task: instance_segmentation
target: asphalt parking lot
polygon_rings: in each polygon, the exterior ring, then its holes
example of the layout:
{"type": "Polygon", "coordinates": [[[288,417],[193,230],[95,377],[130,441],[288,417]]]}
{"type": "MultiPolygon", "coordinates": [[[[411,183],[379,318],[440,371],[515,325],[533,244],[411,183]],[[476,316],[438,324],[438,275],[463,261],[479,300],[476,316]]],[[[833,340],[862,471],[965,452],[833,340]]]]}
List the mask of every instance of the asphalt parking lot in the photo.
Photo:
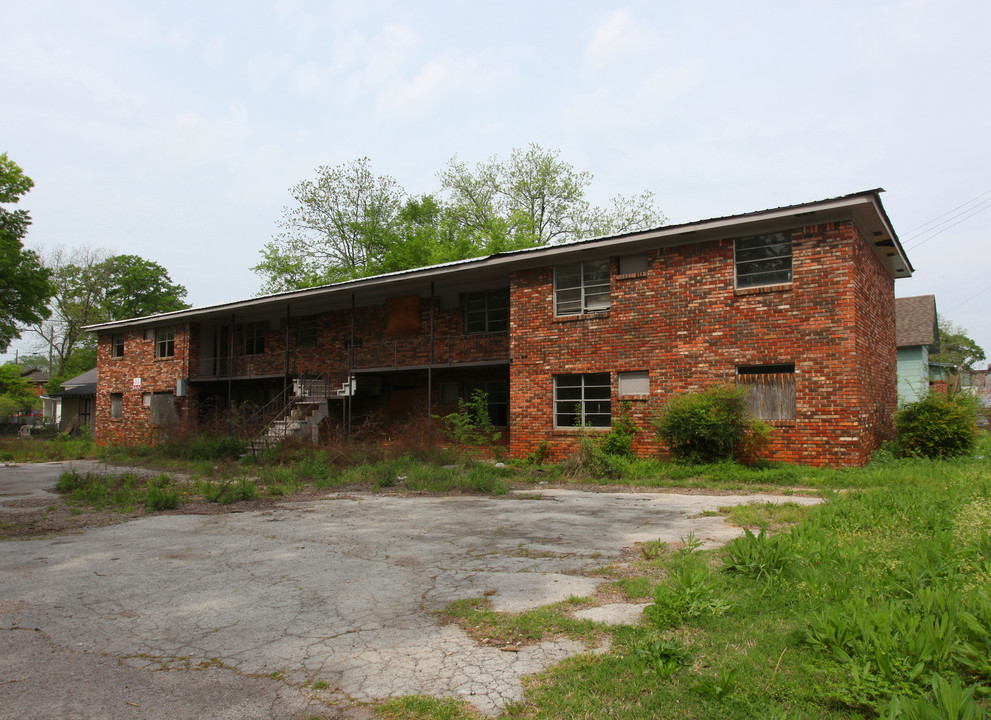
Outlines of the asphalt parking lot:
{"type": "MultiPolygon", "coordinates": [[[[546,489],[502,498],[451,496],[396,496],[329,493],[320,500],[281,503],[264,510],[213,515],[159,515],[56,537],[0,542],[0,707],[4,716],[22,718],[244,718],[371,717],[366,705],[394,696],[417,693],[466,699],[490,715],[522,696],[521,678],[586,648],[569,639],[530,645],[511,653],[474,642],[456,626],[442,622],[436,613],[457,599],[488,597],[496,610],[517,612],[570,597],[592,595],[603,579],[582,574],[618,558],[623,548],[649,540],[676,542],[690,532],[709,545],[723,543],[739,531],[700,512],[735,503],[785,500],[812,503],[811,497],[715,496],[546,489]]],[[[51,464],[0,469],[0,501],[22,496],[43,497],[62,467],[51,464]]]]}

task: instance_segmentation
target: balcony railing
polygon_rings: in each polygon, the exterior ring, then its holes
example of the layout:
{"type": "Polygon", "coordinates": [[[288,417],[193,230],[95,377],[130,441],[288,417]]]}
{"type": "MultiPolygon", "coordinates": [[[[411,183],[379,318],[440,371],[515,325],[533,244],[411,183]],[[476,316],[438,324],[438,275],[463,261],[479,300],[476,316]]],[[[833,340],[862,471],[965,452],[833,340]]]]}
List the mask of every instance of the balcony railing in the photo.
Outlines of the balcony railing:
{"type": "MultiPolygon", "coordinates": [[[[509,359],[509,341],[508,332],[482,334],[443,336],[412,336],[360,342],[349,348],[344,347],[321,354],[308,347],[303,351],[295,347],[289,350],[289,369],[291,374],[308,373],[319,373],[331,378],[346,378],[352,369],[392,369],[505,361],[509,359]]],[[[256,355],[214,356],[201,357],[193,367],[199,372],[193,377],[210,378],[254,378],[280,376],[286,371],[286,353],[273,348],[270,352],[256,355]]]]}

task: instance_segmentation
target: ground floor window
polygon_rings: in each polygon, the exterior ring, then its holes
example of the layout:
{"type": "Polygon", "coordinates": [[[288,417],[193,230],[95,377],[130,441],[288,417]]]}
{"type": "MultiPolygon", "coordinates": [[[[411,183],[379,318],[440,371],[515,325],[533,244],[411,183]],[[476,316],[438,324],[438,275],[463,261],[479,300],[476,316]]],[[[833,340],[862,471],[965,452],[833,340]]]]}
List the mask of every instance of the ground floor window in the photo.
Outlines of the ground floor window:
{"type": "Polygon", "coordinates": [[[751,414],[756,418],[763,420],[795,420],[796,414],[795,364],[777,364],[775,365],[758,365],[738,366],[737,371],[737,385],[748,388],[751,414]]]}
{"type": "Polygon", "coordinates": [[[120,393],[112,393],[110,396],[110,415],[111,419],[122,419],[123,415],[123,395],[120,393]]]}
{"type": "Polygon", "coordinates": [[[572,374],[558,375],[554,377],[554,426],[558,428],[589,427],[609,428],[611,424],[611,386],[609,373],[592,373],[590,374],[572,374]]]}
{"type": "Polygon", "coordinates": [[[487,407],[489,418],[493,425],[497,427],[508,427],[508,411],[509,401],[508,382],[501,380],[491,380],[487,381],[468,381],[465,387],[466,397],[470,398],[477,390],[485,393],[487,400],[487,407]]]}

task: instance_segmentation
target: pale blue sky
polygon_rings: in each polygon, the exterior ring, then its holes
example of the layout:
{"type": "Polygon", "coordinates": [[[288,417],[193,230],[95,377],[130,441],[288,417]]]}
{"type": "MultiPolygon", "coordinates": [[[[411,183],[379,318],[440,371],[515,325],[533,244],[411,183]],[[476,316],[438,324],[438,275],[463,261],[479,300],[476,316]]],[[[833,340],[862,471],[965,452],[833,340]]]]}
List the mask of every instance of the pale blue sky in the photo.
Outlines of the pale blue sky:
{"type": "Polygon", "coordinates": [[[991,4],[983,0],[812,2],[499,2],[254,2],[0,1],[4,30],[0,50],[0,147],[37,182],[23,206],[32,211],[31,247],[88,246],[141,255],[164,265],[197,306],[242,298],[257,293],[261,280],[249,270],[274,232],[290,187],[317,167],[369,156],[377,173],[393,175],[411,194],[436,190],[436,174],[453,154],[472,163],[532,142],[561,150],[563,159],[594,174],[593,201],[650,189],[671,222],[683,222],[815,200],[877,187],[917,273],[896,285],[898,296],[934,293],[939,308],[991,352],[991,256],[984,242],[991,212],[976,214],[930,239],[910,231],[991,190],[989,118],[991,4]]]}

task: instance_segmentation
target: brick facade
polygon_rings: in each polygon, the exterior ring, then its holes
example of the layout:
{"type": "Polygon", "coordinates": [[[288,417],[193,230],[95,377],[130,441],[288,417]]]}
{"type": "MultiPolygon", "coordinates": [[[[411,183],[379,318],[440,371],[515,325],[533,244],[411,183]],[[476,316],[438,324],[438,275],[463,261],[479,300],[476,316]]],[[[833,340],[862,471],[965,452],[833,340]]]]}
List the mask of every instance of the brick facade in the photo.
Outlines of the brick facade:
{"type": "Polygon", "coordinates": [[[191,420],[205,406],[246,401],[264,404],[298,375],[319,375],[338,385],[354,374],[360,387],[351,407],[358,415],[378,414],[395,421],[456,409],[456,399],[478,385],[508,389],[508,404],[492,410],[507,418],[510,454],[522,458],[545,441],[558,461],[573,451],[580,433],[604,430],[555,427],[554,376],[594,375],[600,393],[608,376],[612,418],[624,405],[640,429],[633,448],[642,455],[664,454],[653,438],[651,419],[667,400],[681,393],[737,382],[739,369],[783,368],[795,398],[787,420],[773,420],[769,459],[812,465],[860,465],[891,433],[897,393],[893,278],[912,272],[874,190],[833,200],[556,247],[525,251],[200,310],[100,326],[96,435],[98,442],[143,443],[156,435],[145,393],[175,393],[180,380],[186,380],[186,396],[176,398],[177,418],[191,420]],[[792,272],[789,282],[737,289],[735,238],[789,231],[792,272]],[[609,280],[595,279],[597,293],[608,287],[608,299],[594,298],[590,312],[555,316],[554,268],[583,261],[609,267],[609,280]],[[466,334],[465,293],[508,287],[509,332],[466,334]],[[174,357],[156,358],[152,329],[170,323],[175,331],[174,357]],[[620,397],[620,373],[649,374],[649,392],[620,397]],[[112,334],[125,333],[124,358],[113,357],[112,334]],[[121,396],[121,418],[112,418],[116,394],[121,396]]]}
{"type": "Polygon", "coordinates": [[[892,431],[891,414],[896,408],[893,282],[852,221],[792,228],[794,280],[786,285],[735,290],[733,238],[651,250],[646,273],[618,277],[616,258],[612,258],[611,307],[605,312],[555,318],[553,306],[553,269],[548,267],[514,273],[512,283],[511,383],[512,453],[518,457],[529,453],[542,441],[548,441],[554,458],[561,459],[574,450],[578,430],[553,427],[553,376],[568,373],[611,373],[614,414],[618,401],[617,372],[650,371],[650,395],[627,398],[640,431],[634,448],[645,455],[662,451],[654,442],[649,418],[670,396],[735,382],[738,365],[795,364],[796,420],[774,421],[769,456],[777,460],[812,465],[862,464],[892,431]]]}

